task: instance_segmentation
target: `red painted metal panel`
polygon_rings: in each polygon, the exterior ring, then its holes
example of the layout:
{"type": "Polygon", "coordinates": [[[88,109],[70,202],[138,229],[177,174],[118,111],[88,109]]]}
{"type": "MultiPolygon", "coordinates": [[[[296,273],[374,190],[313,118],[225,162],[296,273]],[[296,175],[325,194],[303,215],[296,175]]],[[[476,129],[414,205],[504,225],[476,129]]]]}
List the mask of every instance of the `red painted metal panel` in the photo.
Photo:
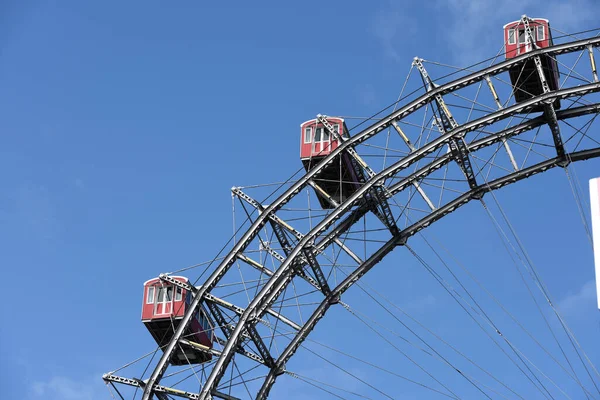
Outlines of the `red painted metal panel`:
{"type": "MultiPolygon", "coordinates": [[[[172,301],[166,301],[160,304],[156,304],[158,297],[158,292],[159,288],[166,288],[172,286],[164,284],[158,277],[145,282],[144,286],[142,304],[142,320],[162,319],[172,317],[179,317],[184,315],[186,308],[185,300],[186,298],[186,291],[182,290],[181,300],[177,301],[175,300],[176,288],[173,288],[172,296],[172,301]],[[154,298],[152,303],[148,304],[147,298],[149,288],[154,287],[154,298]]],[[[183,277],[174,277],[174,279],[184,283],[188,283],[187,279],[183,277]]]]}
{"type": "MultiPolygon", "coordinates": [[[[324,157],[330,154],[338,145],[338,141],[332,138],[327,142],[320,141],[320,142],[313,143],[315,138],[316,129],[323,128],[323,124],[316,124],[316,120],[311,120],[301,124],[300,137],[300,155],[301,159],[308,159],[312,157],[324,157]],[[312,139],[311,143],[305,143],[305,128],[312,128],[312,139]]],[[[344,120],[340,118],[330,117],[326,119],[332,124],[339,124],[339,133],[342,134],[344,127],[344,120]]]]}
{"type": "MultiPolygon", "coordinates": [[[[516,22],[507,24],[504,28],[505,58],[508,59],[513,58],[528,51],[525,44],[519,44],[518,35],[518,31],[519,27],[523,27],[522,21],[514,21],[516,22]],[[515,44],[509,44],[509,32],[511,29],[515,29],[515,44]]],[[[537,40],[537,32],[533,32],[536,36],[536,45],[541,48],[550,47],[550,30],[548,22],[544,19],[538,19],[534,18],[530,23],[530,27],[535,30],[540,25],[544,27],[544,40],[537,40]]]]}

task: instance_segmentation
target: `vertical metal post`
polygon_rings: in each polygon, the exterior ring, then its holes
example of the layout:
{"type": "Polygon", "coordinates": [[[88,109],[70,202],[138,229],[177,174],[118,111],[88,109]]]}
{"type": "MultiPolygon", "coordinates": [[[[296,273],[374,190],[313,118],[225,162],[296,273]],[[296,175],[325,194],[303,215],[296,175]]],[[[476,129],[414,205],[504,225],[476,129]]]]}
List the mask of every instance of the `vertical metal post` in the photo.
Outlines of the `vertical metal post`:
{"type": "Polygon", "coordinates": [[[593,49],[591,45],[587,46],[590,63],[593,76],[594,82],[599,82],[595,59],[594,56],[593,49]]]}
{"type": "MultiPolygon", "coordinates": [[[[486,74],[485,79],[489,89],[497,105],[498,109],[502,109],[503,107],[498,95],[492,82],[488,74],[487,76],[486,74]]],[[[502,137],[502,142],[505,149],[508,155],[514,170],[516,171],[518,170],[518,166],[516,162],[513,154],[506,139],[502,137]]]]}

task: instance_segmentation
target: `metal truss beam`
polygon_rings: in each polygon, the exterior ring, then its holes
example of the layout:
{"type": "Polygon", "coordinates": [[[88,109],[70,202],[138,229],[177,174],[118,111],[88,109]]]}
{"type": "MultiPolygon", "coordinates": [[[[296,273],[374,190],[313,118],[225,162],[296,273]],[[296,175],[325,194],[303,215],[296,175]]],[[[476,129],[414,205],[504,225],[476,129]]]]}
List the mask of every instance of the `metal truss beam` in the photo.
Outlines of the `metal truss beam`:
{"type": "Polygon", "coordinates": [[[215,322],[217,327],[219,327],[227,339],[231,338],[232,330],[229,324],[222,311],[218,307],[216,303],[211,302],[207,302],[207,307],[211,314],[215,322]]]}
{"type": "MultiPolygon", "coordinates": [[[[448,142],[449,147],[456,162],[459,166],[467,180],[470,188],[472,189],[478,186],[463,137],[457,135],[448,142]]],[[[434,97],[437,110],[437,113],[434,112],[434,118],[440,133],[444,134],[457,128],[459,125],[448,108],[441,94],[436,94],[434,97]]],[[[432,91],[436,86],[431,79],[422,63],[421,59],[415,57],[413,64],[419,70],[425,85],[427,92],[432,91]]]]}
{"type": "MultiPolygon", "coordinates": [[[[302,268],[304,264],[308,264],[312,270],[315,277],[319,290],[321,290],[326,297],[330,291],[328,283],[314,254],[320,253],[320,250],[315,251],[316,247],[304,248],[304,258],[298,261],[297,266],[300,274],[304,274],[302,268]]],[[[292,227],[280,218],[274,215],[271,218],[271,226],[283,250],[287,254],[293,248],[290,243],[282,228],[284,228],[293,234],[299,240],[303,239],[304,235],[292,227]]],[[[255,200],[243,192],[238,188],[233,188],[232,192],[260,211],[264,210],[263,206],[255,200]]],[[[349,256],[356,260],[360,260],[353,252],[338,239],[335,239],[336,244],[342,248],[349,256]]],[[[387,206],[387,199],[384,196],[385,202],[387,206]]],[[[313,181],[308,182],[311,183],[316,186],[313,181]]],[[[388,213],[391,215],[391,211],[388,213]]]]}
{"type": "MultiPolygon", "coordinates": [[[[374,213],[390,231],[394,236],[399,231],[387,200],[387,196],[383,193],[385,190],[384,181],[379,181],[373,188],[371,194],[373,198],[371,199],[374,213]]],[[[362,159],[351,145],[345,150],[351,157],[351,161],[356,177],[364,177],[363,169],[371,179],[377,175],[363,159],[362,159]]],[[[336,132],[332,125],[327,121],[326,116],[319,114],[317,117],[318,121],[327,129],[331,136],[335,137],[341,144],[346,140],[340,132],[336,132]]]]}
{"type": "MultiPolygon", "coordinates": [[[[299,268],[296,266],[293,267],[296,268],[296,274],[313,286],[313,287],[321,292],[321,288],[315,279],[306,274],[303,268],[299,268]]],[[[275,258],[282,263],[285,262],[286,258],[277,252],[267,245],[263,245],[263,249],[275,258]]],[[[272,272],[271,276],[275,275],[272,272]]],[[[306,265],[305,262],[302,266],[306,265]]]]}
{"type": "MultiPolygon", "coordinates": [[[[330,289],[327,281],[316,258],[309,248],[305,248],[303,251],[304,259],[300,259],[294,264],[296,269],[300,274],[304,273],[303,269],[304,261],[310,266],[316,279],[317,284],[324,295],[327,296],[330,291],[330,289]]],[[[286,256],[289,256],[289,254],[293,249],[285,233],[280,225],[271,221],[272,228],[286,256]]]]}
{"type": "MultiPolygon", "coordinates": [[[[169,395],[192,400],[197,400],[200,398],[199,394],[184,391],[160,385],[154,385],[153,390],[154,394],[159,395],[169,395]]],[[[147,386],[145,382],[138,379],[127,378],[109,374],[105,374],[102,379],[106,382],[114,382],[143,389],[147,386]]]]}
{"type": "MultiPolygon", "coordinates": [[[[413,113],[430,102],[436,94],[446,94],[480,81],[487,75],[495,75],[506,71],[515,66],[523,64],[533,56],[545,54],[553,55],[563,54],[600,46],[600,36],[536,50],[463,77],[438,87],[408,103],[355,135],[332,151],[328,157],[318,163],[302,178],[294,183],[262,212],[219,264],[193,298],[189,308],[150,376],[141,400],[150,400],[155,386],[163,376],[178,342],[181,338],[204,294],[216,286],[237,258],[237,254],[241,253],[252,241],[265,224],[270,214],[274,213],[298,193],[318,173],[332,163],[335,158],[348,147],[356,145],[367,140],[390,126],[393,121],[397,121],[413,113]]],[[[462,125],[461,127],[427,144],[378,174],[383,178],[393,176],[397,171],[404,168],[429,154],[445,144],[450,137],[478,129],[521,112],[529,110],[541,102],[554,98],[566,98],[598,91],[600,87],[597,83],[561,90],[534,98],[462,125]]],[[[218,367],[212,371],[203,394],[208,397],[215,382],[221,377],[223,364],[229,362],[230,354],[224,353],[218,362],[218,367]]],[[[327,218],[327,227],[340,217],[348,208],[341,204],[331,219],[327,218]]],[[[351,206],[357,203],[356,198],[352,197],[345,202],[351,206]]],[[[278,280],[284,271],[279,271],[272,279],[278,280]]],[[[235,346],[232,342],[228,352],[235,346]]],[[[240,319],[244,324],[243,315],[240,319]]],[[[248,308],[245,313],[249,313],[248,308]]]]}
{"type": "Polygon", "coordinates": [[[544,106],[544,113],[552,134],[554,143],[558,157],[562,159],[561,164],[562,167],[566,167],[570,162],[566,155],[564,146],[561,135],[557,117],[554,105],[551,103],[544,106]]]}
{"type": "MultiPolygon", "coordinates": [[[[407,238],[415,234],[420,230],[472,200],[479,198],[479,191],[491,191],[516,182],[560,165],[560,156],[522,170],[515,172],[471,190],[432,213],[415,224],[403,230],[400,236],[392,238],[387,242],[358,268],[350,273],[329,295],[338,297],[371,269],[396,247],[406,242],[407,238]]],[[[288,345],[277,360],[275,369],[284,365],[292,356],[330,307],[330,304],[326,298],[316,309],[301,329],[288,345]]],[[[569,157],[574,161],[578,161],[596,157],[600,157],[600,147],[593,149],[572,153],[569,157]]],[[[275,381],[277,375],[271,372],[266,378],[258,394],[256,399],[265,399],[275,381]]]]}
{"type": "Polygon", "coordinates": [[[264,343],[261,336],[256,328],[255,324],[249,324],[246,326],[246,330],[252,341],[255,345],[259,353],[262,357],[264,361],[264,364],[270,368],[274,368],[274,360],[270,353],[268,348],[264,343]]]}
{"type": "MultiPolygon", "coordinates": [[[[561,136],[556,114],[554,107],[553,102],[549,102],[544,105],[544,114],[546,118],[552,134],[554,143],[558,157],[563,159],[561,166],[565,167],[569,164],[569,160],[565,156],[565,150],[561,136]]],[[[533,58],[540,82],[542,86],[543,93],[545,94],[550,92],[550,88],[547,79],[543,70],[542,62],[540,56],[536,56],[533,58]]],[[[534,38],[532,30],[529,23],[530,19],[524,15],[521,19],[524,25],[526,34],[527,40],[534,48],[538,47],[534,38]]]]}
{"type": "MultiPolygon", "coordinates": [[[[233,332],[234,327],[228,323],[223,313],[218,307],[216,303],[208,302],[207,304],[208,308],[217,324],[217,325],[222,331],[226,338],[225,343],[227,343],[231,336],[233,332]]],[[[255,354],[245,349],[240,342],[234,351],[262,364],[269,366],[269,363],[272,363],[272,359],[267,361],[262,357],[255,354]]],[[[241,336],[252,339],[251,337],[247,332],[241,336]]],[[[222,344],[224,342],[217,340],[218,343],[222,344]]]]}
{"type": "MultiPolygon", "coordinates": [[[[269,218],[283,227],[295,236],[299,241],[305,236],[289,224],[276,215],[269,216],[269,218]]],[[[233,188],[232,192],[260,211],[265,209],[264,207],[254,199],[243,192],[238,188],[233,188]]],[[[336,237],[332,240],[352,258],[356,261],[361,259],[355,254],[336,237]]],[[[322,243],[317,247],[320,254],[330,243],[322,243]]],[[[306,183],[311,186],[313,185],[317,186],[311,179],[306,183]]],[[[279,255],[275,257],[281,261],[285,260],[279,255]]],[[[338,204],[334,202],[337,208],[338,204]]],[[[320,287],[316,287],[320,290],[320,287]]]]}
{"type": "MultiPolygon", "coordinates": [[[[200,398],[198,394],[180,390],[160,385],[154,385],[153,391],[159,400],[168,400],[168,395],[193,400],[197,400],[200,398]]],[[[104,374],[103,380],[110,383],[114,382],[134,387],[145,388],[146,384],[142,380],[127,378],[108,374],[104,374]]],[[[226,400],[240,400],[240,399],[223,393],[219,391],[215,390],[210,394],[214,397],[226,400]]]]}
{"type": "MultiPolygon", "coordinates": [[[[258,363],[267,365],[266,364],[266,362],[258,355],[254,353],[247,350],[241,346],[238,346],[235,351],[237,353],[242,355],[258,363]]],[[[215,340],[219,345],[225,346],[228,342],[228,340],[223,339],[219,337],[216,337],[215,340]]]]}
{"type": "MultiPolygon", "coordinates": [[[[310,239],[319,235],[331,226],[353,206],[359,204],[365,194],[377,180],[371,179],[360,188],[335,210],[320,221],[298,244],[270,281],[264,286],[247,308],[245,314],[241,316],[235,329],[233,338],[223,351],[223,355],[215,364],[203,393],[207,395],[222,375],[231,358],[231,350],[236,343],[250,314],[261,315],[264,311],[281,292],[290,281],[292,263],[310,239]]],[[[600,84],[592,84],[553,92],[523,102],[493,113],[479,119],[468,122],[426,144],[417,151],[398,161],[384,170],[380,172],[380,178],[390,177],[446,144],[455,136],[464,136],[465,132],[478,129],[495,121],[507,118],[521,110],[560,96],[568,96],[568,93],[582,93],[600,90],[600,84]]],[[[310,171],[304,179],[311,177],[310,171]]],[[[397,242],[401,243],[401,238],[395,238],[397,242]]],[[[335,156],[335,150],[328,158],[335,156]]]]}
{"type": "MultiPolygon", "coordinates": [[[[235,305],[217,297],[209,293],[205,293],[204,298],[205,301],[215,303],[240,315],[244,312],[244,308],[235,305]]],[[[180,287],[193,293],[197,292],[197,288],[189,284],[177,280],[166,274],[161,274],[159,277],[160,279],[168,282],[180,287]]],[[[267,309],[267,313],[280,320],[280,321],[296,330],[300,330],[300,326],[279,313],[271,309],[267,309]]],[[[268,276],[272,276],[272,272],[253,260],[245,256],[241,255],[240,259],[245,261],[253,266],[258,266],[261,271],[265,272],[268,276]]],[[[263,319],[259,319],[259,322],[269,327],[272,325],[269,322],[263,319]]]]}

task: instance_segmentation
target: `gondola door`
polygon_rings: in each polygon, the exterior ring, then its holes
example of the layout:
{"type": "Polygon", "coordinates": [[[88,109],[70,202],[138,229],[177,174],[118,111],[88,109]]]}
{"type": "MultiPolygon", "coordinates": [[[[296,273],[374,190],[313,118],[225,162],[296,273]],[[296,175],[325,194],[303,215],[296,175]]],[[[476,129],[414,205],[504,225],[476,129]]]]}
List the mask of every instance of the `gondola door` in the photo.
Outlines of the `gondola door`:
{"type": "Polygon", "coordinates": [[[173,286],[167,286],[165,287],[158,287],[158,293],[157,300],[155,306],[155,315],[172,314],[173,286]]]}
{"type": "Polygon", "coordinates": [[[315,141],[315,149],[316,153],[320,155],[320,153],[325,152],[329,152],[331,147],[330,142],[330,136],[329,131],[321,125],[316,128],[315,141]]]}

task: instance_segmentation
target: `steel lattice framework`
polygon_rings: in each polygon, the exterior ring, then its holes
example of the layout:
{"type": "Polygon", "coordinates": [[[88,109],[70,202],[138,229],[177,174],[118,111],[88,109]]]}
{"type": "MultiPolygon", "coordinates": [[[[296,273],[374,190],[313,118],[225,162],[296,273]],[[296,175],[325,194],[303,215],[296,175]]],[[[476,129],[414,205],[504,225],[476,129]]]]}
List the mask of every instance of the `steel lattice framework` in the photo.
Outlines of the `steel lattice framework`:
{"type": "Polygon", "coordinates": [[[438,86],[433,83],[419,59],[414,62],[425,82],[425,92],[343,142],[327,157],[299,179],[291,183],[269,204],[262,204],[238,188],[232,188],[232,194],[257,212],[245,232],[222,259],[202,285],[196,287],[185,285],[165,274],[160,278],[194,292],[192,304],[147,380],[123,378],[113,373],[105,374],[103,380],[142,388],[144,400],[174,396],[191,399],[236,398],[218,388],[236,353],[266,369],[266,376],[255,397],[261,399],[266,398],[278,376],[286,372],[286,364],[331,306],[341,303],[341,295],[396,247],[404,245],[411,236],[475,199],[481,199],[487,193],[558,166],[566,167],[570,162],[584,160],[600,156],[600,147],[571,151],[566,150],[558,123],[588,115],[593,116],[600,113],[600,102],[581,102],[600,90],[592,49],[600,47],[600,36],[536,50],[483,69],[438,86]],[[589,53],[591,72],[589,80],[581,84],[549,91],[521,103],[504,106],[490,80],[539,57],[556,57],[576,52],[589,53]],[[365,183],[343,203],[338,204],[331,199],[335,207],[304,233],[284,220],[282,210],[308,186],[315,188],[315,178],[345,151],[368,172],[365,183]],[[195,310],[201,305],[205,306],[223,333],[222,350],[206,349],[216,359],[198,394],[164,386],[162,380],[174,352],[180,344],[194,345],[183,336],[195,310]],[[236,306],[214,294],[214,290],[236,262],[241,262],[259,272],[262,277],[256,294],[245,307],[236,306]],[[482,83],[488,85],[497,107],[467,122],[459,123],[452,114],[449,96],[458,91],[482,83]],[[409,148],[407,152],[380,170],[374,170],[356,151],[389,128],[397,132],[409,148]],[[360,257],[343,239],[355,223],[372,211],[387,230],[385,242],[366,257],[360,257]],[[296,321],[273,305],[295,280],[300,280],[320,295],[320,301],[306,321],[296,321]],[[554,155],[519,167],[507,143],[544,126],[548,127],[554,155]],[[436,205],[424,194],[423,183],[436,172],[451,165],[457,167],[465,182],[452,198],[443,199],[436,205]],[[430,107],[433,111],[433,122],[440,135],[424,143],[415,144],[407,139],[401,125],[417,112],[430,107]],[[489,181],[475,166],[478,154],[496,145],[505,148],[509,155],[511,167],[489,181]],[[333,247],[356,265],[341,281],[334,283],[323,269],[323,255],[333,247]],[[270,319],[291,330],[284,349],[274,356],[261,327],[271,325],[270,319]],[[276,268],[271,269],[253,258],[248,246],[258,240],[267,253],[280,263],[276,268]],[[399,226],[403,211],[418,201],[425,206],[418,216],[399,226]],[[268,228],[276,240],[277,248],[260,239],[260,234],[268,228]],[[572,106],[556,111],[552,104],[557,100],[573,100],[572,106]],[[519,117],[521,122],[501,129],[498,123],[519,117]],[[530,116],[530,111],[541,105],[545,107],[544,114],[530,116]],[[401,203],[404,209],[390,207],[389,202],[401,203]],[[483,138],[469,134],[484,132],[483,138]],[[408,197],[399,198],[415,189],[408,197]]]}

